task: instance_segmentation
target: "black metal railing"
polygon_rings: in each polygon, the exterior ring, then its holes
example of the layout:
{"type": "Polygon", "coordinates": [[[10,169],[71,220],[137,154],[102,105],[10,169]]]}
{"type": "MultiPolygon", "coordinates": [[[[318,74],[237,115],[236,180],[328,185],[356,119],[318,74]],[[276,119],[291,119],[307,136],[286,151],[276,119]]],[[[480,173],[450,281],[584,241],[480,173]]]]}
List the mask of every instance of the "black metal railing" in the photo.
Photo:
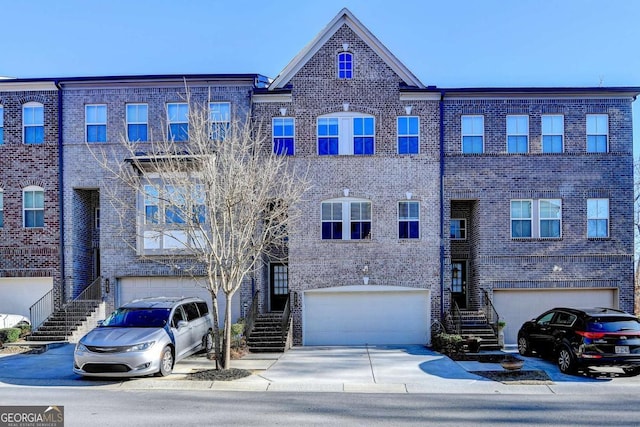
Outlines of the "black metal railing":
{"type": "Polygon", "coordinates": [[[286,340],[286,335],[288,331],[290,315],[291,311],[290,310],[291,292],[289,292],[287,298],[283,311],[281,323],[282,338],[283,342],[286,340]]]}
{"type": "Polygon", "coordinates": [[[456,301],[452,299],[452,311],[453,313],[452,318],[454,330],[455,335],[456,334],[460,334],[462,329],[461,327],[462,323],[462,315],[458,305],[456,301]]]}
{"type": "Polygon", "coordinates": [[[29,309],[31,326],[33,331],[37,330],[40,325],[53,313],[54,309],[54,304],[53,289],[48,292],[32,305],[29,309]]]}
{"type": "Polygon", "coordinates": [[[64,305],[65,319],[65,334],[68,336],[75,327],[77,313],[81,313],[86,314],[88,308],[88,304],[99,303],[102,299],[102,278],[98,277],[75,298],[71,301],[64,305]]]}
{"type": "Polygon", "coordinates": [[[259,291],[256,291],[254,295],[250,306],[248,311],[245,315],[245,336],[247,339],[250,335],[253,329],[255,321],[258,315],[258,305],[259,291]]]}
{"type": "Polygon", "coordinates": [[[496,337],[498,333],[498,329],[499,315],[497,311],[491,301],[489,297],[489,293],[485,289],[481,289],[483,294],[483,305],[482,310],[484,313],[490,326],[493,328],[496,335],[496,337]]]}

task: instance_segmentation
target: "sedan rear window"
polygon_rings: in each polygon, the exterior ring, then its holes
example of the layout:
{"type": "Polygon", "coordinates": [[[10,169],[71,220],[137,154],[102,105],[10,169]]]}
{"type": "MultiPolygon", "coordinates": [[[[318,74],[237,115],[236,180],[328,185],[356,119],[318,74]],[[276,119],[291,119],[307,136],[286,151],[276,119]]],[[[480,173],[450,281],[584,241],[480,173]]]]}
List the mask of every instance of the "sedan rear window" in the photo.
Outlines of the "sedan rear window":
{"type": "Polygon", "coordinates": [[[621,318],[617,319],[613,318],[602,319],[598,318],[591,318],[587,324],[587,330],[593,332],[597,331],[608,332],[620,332],[629,331],[640,332],[640,323],[638,320],[626,318],[621,318]]]}
{"type": "Polygon", "coordinates": [[[127,308],[120,308],[112,313],[102,324],[103,327],[137,327],[141,328],[160,327],[164,327],[169,317],[170,309],[127,308]]]}

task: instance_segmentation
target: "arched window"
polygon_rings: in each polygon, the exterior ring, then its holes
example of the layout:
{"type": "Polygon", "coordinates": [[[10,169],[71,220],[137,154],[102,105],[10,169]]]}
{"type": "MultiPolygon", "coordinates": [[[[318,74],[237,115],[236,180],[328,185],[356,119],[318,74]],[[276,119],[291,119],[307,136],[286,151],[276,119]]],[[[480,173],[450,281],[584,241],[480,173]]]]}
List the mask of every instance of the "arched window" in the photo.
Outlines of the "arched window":
{"type": "Polygon", "coordinates": [[[23,189],[23,223],[25,228],[40,228],[44,227],[44,189],[37,186],[29,186],[23,189]]]}
{"type": "Polygon", "coordinates": [[[42,144],[44,141],[44,108],[42,104],[37,102],[29,102],[23,105],[23,142],[26,144],[42,144]]]}
{"type": "Polygon", "coordinates": [[[337,55],[337,74],[339,79],[351,79],[353,76],[353,54],[349,52],[342,52],[337,55]]]}

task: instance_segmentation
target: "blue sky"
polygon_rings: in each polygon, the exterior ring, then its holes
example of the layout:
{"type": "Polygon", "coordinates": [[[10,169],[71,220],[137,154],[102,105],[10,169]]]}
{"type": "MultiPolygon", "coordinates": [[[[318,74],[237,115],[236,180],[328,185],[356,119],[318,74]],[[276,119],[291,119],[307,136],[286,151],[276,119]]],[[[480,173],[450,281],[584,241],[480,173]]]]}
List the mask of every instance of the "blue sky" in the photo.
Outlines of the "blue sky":
{"type": "MultiPolygon", "coordinates": [[[[98,1],[76,0],[4,0],[0,8],[3,35],[0,39],[0,75],[23,78],[139,74],[226,73],[259,73],[273,78],[345,6],[425,84],[447,87],[560,86],[640,86],[640,0],[408,0],[404,1],[358,0],[273,0],[269,2],[244,0],[120,0],[98,1]]],[[[634,145],[640,154],[640,100],[634,103],[634,145]]]]}

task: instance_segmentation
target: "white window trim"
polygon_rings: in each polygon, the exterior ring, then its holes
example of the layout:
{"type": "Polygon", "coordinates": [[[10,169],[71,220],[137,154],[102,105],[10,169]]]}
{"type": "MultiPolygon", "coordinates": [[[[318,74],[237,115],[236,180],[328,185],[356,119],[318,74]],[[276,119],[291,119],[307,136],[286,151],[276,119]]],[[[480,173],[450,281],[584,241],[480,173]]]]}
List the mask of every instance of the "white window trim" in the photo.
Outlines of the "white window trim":
{"type": "Polygon", "coordinates": [[[610,215],[610,206],[611,202],[609,198],[588,198],[587,201],[587,239],[606,239],[610,238],[610,222],[611,224],[610,215]],[[601,201],[606,199],[607,203],[607,213],[606,217],[598,217],[600,216],[592,217],[589,216],[589,211],[588,207],[589,201],[601,201]],[[591,220],[607,220],[607,229],[606,236],[589,236],[589,232],[588,221],[591,220]]]}
{"type": "MultiPolygon", "coordinates": [[[[321,226],[325,221],[322,216],[322,205],[325,203],[342,203],[342,216],[341,220],[342,226],[342,239],[322,239],[322,226],[320,232],[320,239],[323,241],[354,241],[358,242],[367,241],[371,241],[373,232],[373,208],[371,200],[359,198],[346,197],[342,198],[339,198],[324,200],[320,203],[320,218],[321,226]],[[351,203],[369,203],[371,216],[368,222],[371,224],[371,230],[368,238],[360,239],[351,239],[351,203]]],[[[326,221],[329,222],[338,222],[336,221],[326,221]]],[[[367,222],[365,221],[355,221],[358,222],[367,222]]]]}
{"type": "Polygon", "coordinates": [[[562,217],[563,219],[562,199],[558,198],[546,198],[544,199],[539,199],[535,202],[537,202],[538,220],[537,219],[538,227],[538,236],[540,239],[549,240],[547,239],[555,240],[562,239],[563,235],[562,232],[563,226],[562,217]],[[542,207],[541,208],[542,202],[551,202],[554,201],[559,201],[560,207],[559,218],[549,218],[545,217],[543,218],[541,213],[542,207]],[[553,221],[559,221],[559,236],[541,236],[541,222],[546,220],[553,221]]]}
{"type": "Polygon", "coordinates": [[[277,117],[272,117],[272,151],[275,152],[275,139],[277,138],[274,133],[275,125],[277,119],[282,121],[287,120],[291,120],[293,124],[293,136],[283,136],[280,138],[293,138],[293,153],[286,153],[287,156],[295,155],[296,147],[296,121],[294,117],[282,116],[277,117]]]}
{"type": "Polygon", "coordinates": [[[468,235],[467,228],[466,223],[467,225],[467,220],[464,218],[451,218],[450,221],[460,221],[464,226],[461,225],[460,229],[465,231],[464,232],[464,236],[466,236],[462,238],[450,237],[450,240],[459,241],[466,241],[468,235]]]}
{"type": "Polygon", "coordinates": [[[189,140],[189,119],[188,115],[190,110],[189,108],[189,104],[185,102],[166,102],[167,132],[167,137],[171,136],[171,130],[170,132],[171,125],[186,124],[187,126],[187,140],[179,140],[175,142],[185,142],[189,140]],[[187,116],[185,120],[172,120],[169,111],[169,105],[178,105],[176,106],[187,105],[187,116]]]}
{"type": "MultiPolygon", "coordinates": [[[[231,123],[231,103],[227,101],[210,101],[208,104],[209,121],[209,125],[212,130],[214,124],[227,124],[227,131],[231,123]],[[224,116],[222,120],[214,120],[213,117],[212,105],[225,105],[229,108],[227,109],[228,113],[228,117],[224,118],[224,116]]],[[[213,135],[210,130],[210,139],[213,139],[213,135]]]]}
{"type": "MultiPolygon", "coordinates": [[[[132,142],[137,142],[135,141],[131,141],[129,137],[128,128],[129,125],[145,125],[147,128],[147,139],[149,139],[148,111],[149,108],[147,103],[127,103],[125,106],[125,115],[127,134],[127,141],[132,142]],[[147,121],[129,121],[128,106],[137,106],[135,107],[145,106],[147,111],[147,121]]],[[[146,141],[139,141],[142,142],[148,142],[146,141]]],[[[136,107],[136,112],[138,110],[136,107]]]]}
{"type": "Polygon", "coordinates": [[[421,143],[420,136],[420,117],[411,115],[412,116],[397,116],[396,125],[396,132],[397,136],[396,143],[397,154],[401,155],[405,155],[420,154],[420,147],[421,143]],[[399,147],[400,143],[400,137],[417,137],[418,141],[418,151],[415,153],[400,153],[399,147]],[[401,118],[411,119],[413,118],[417,119],[418,123],[418,130],[417,134],[408,133],[401,135],[399,131],[399,123],[398,123],[401,118]]]}
{"type": "Polygon", "coordinates": [[[541,199],[512,199],[509,201],[510,219],[509,226],[511,239],[516,240],[532,240],[536,239],[541,240],[561,240],[563,237],[563,202],[562,198],[545,198],[541,199]],[[542,201],[560,201],[560,218],[542,218],[540,212],[541,208],[540,206],[542,201]],[[531,202],[531,218],[515,218],[511,216],[511,202],[531,202]],[[527,220],[531,221],[531,237],[518,236],[514,237],[512,233],[512,220],[527,220]],[[542,237],[540,232],[541,228],[541,220],[554,220],[559,221],[560,236],[542,237]]]}
{"type": "MultiPolygon", "coordinates": [[[[39,102],[32,101],[26,103],[22,105],[22,138],[23,144],[42,144],[40,143],[26,143],[26,128],[29,127],[44,127],[44,105],[39,102]],[[27,125],[25,122],[25,108],[41,108],[43,112],[43,119],[42,124],[31,124],[27,125]]],[[[45,136],[42,143],[44,143],[47,137],[45,136]]]]}
{"type": "Polygon", "coordinates": [[[44,198],[45,192],[44,188],[37,186],[28,186],[23,188],[22,195],[22,224],[23,228],[28,229],[40,229],[44,228],[46,224],[44,220],[45,207],[44,198]],[[27,192],[43,192],[43,208],[27,208],[25,205],[26,198],[25,196],[27,192]],[[40,227],[27,227],[26,224],[26,215],[25,215],[27,211],[43,211],[43,225],[40,227]]]}
{"type": "Polygon", "coordinates": [[[398,240],[417,241],[421,239],[421,231],[420,210],[421,206],[419,201],[415,200],[402,200],[397,202],[397,215],[398,223],[396,228],[398,233],[398,240]],[[418,222],[418,237],[409,237],[401,238],[399,234],[399,227],[401,222],[418,222]],[[400,218],[400,205],[404,203],[411,204],[416,204],[418,207],[418,212],[417,217],[412,217],[400,218]]]}
{"type": "Polygon", "coordinates": [[[354,76],[354,71],[355,55],[350,51],[345,51],[347,50],[339,52],[336,54],[336,76],[338,80],[352,80],[354,76]],[[343,55],[341,54],[346,54],[350,56],[350,69],[349,69],[351,76],[349,77],[340,77],[340,55],[343,55]]]}
{"type": "Polygon", "coordinates": [[[506,116],[506,137],[507,135],[506,142],[506,151],[511,154],[525,154],[530,152],[530,136],[529,115],[523,114],[511,114],[506,116]],[[509,152],[509,144],[508,140],[510,136],[527,136],[527,151],[523,153],[521,152],[509,152]],[[526,118],[526,132],[521,132],[517,129],[515,133],[509,133],[509,118],[516,118],[516,128],[517,126],[517,118],[526,118]]]}
{"type": "Polygon", "coordinates": [[[541,117],[541,149],[543,153],[555,154],[564,153],[565,151],[565,139],[564,132],[565,134],[564,118],[564,114],[542,114],[541,117]],[[543,151],[544,143],[544,136],[561,136],[561,152],[547,152],[543,151]],[[559,132],[555,129],[552,129],[551,132],[547,133],[544,132],[544,119],[547,117],[551,118],[556,117],[561,117],[561,122],[562,128],[559,132]]]}
{"type": "MultiPolygon", "coordinates": [[[[609,115],[604,113],[598,113],[600,114],[593,113],[595,114],[586,114],[586,127],[585,132],[586,130],[587,145],[588,143],[588,136],[600,136],[604,135],[606,138],[606,148],[605,152],[595,151],[589,153],[608,153],[610,150],[609,127],[609,115]],[[597,125],[597,117],[606,117],[606,133],[589,133],[589,117],[595,117],[597,125]]],[[[597,129],[596,132],[600,132],[597,129]]]]}
{"type": "Polygon", "coordinates": [[[536,222],[534,219],[535,213],[536,211],[533,199],[511,199],[509,202],[509,209],[510,217],[509,228],[511,239],[519,240],[524,239],[534,239],[536,236],[536,222]],[[527,218],[528,217],[521,217],[515,218],[511,215],[512,211],[511,207],[513,202],[529,202],[531,205],[531,216],[527,218]],[[528,220],[531,224],[531,236],[513,236],[513,220],[518,221],[524,221],[528,220]]]}
{"type": "MultiPolygon", "coordinates": [[[[317,154],[320,155],[319,137],[320,139],[318,123],[320,119],[329,119],[334,118],[338,119],[338,154],[329,154],[333,156],[338,155],[354,155],[354,140],[355,136],[354,132],[353,123],[354,119],[359,118],[369,118],[373,119],[373,135],[369,135],[373,138],[373,153],[369,155],[375,155],[376,151],[376,120],[375,116],[369,114],[352,112],[337,112],[318,116],[316,120],[316,146],[317,154]]],[[[368,154],[363,156],[368,156],[368,154]]]]}
{"type": "Polygon", "coordinates": [[[460,127],[461,131],[460,148],[460,152],[464,154],[485,154],[485,124],[484,115],[472,114],[464,114],[461,116],[460,127]],[[482,137],[482,148],[480,153],[474,152],[464,153],[464,137],[476,137],[478,136],[482,137]],[[482,133],[477,133],[473,132],[468,134],[464,133],[464,127],[463,123],[465,118],[482,118],[482,133]]]}
{"type": "Polygon", "coordinates": [[[107,142],[108,138],[106,138],[107,120],[107,104],[85,104],[85,142],[90,142],[88,136],[88,126],[105,126],[105,141],[91,141],[92,143],[99,142],[107,142]],[[98,122],[100,121],[93,122],[89,121],[89,116],[88,111],[90,107],[104,107],[105,117],[105,122],[98,122]]]}

